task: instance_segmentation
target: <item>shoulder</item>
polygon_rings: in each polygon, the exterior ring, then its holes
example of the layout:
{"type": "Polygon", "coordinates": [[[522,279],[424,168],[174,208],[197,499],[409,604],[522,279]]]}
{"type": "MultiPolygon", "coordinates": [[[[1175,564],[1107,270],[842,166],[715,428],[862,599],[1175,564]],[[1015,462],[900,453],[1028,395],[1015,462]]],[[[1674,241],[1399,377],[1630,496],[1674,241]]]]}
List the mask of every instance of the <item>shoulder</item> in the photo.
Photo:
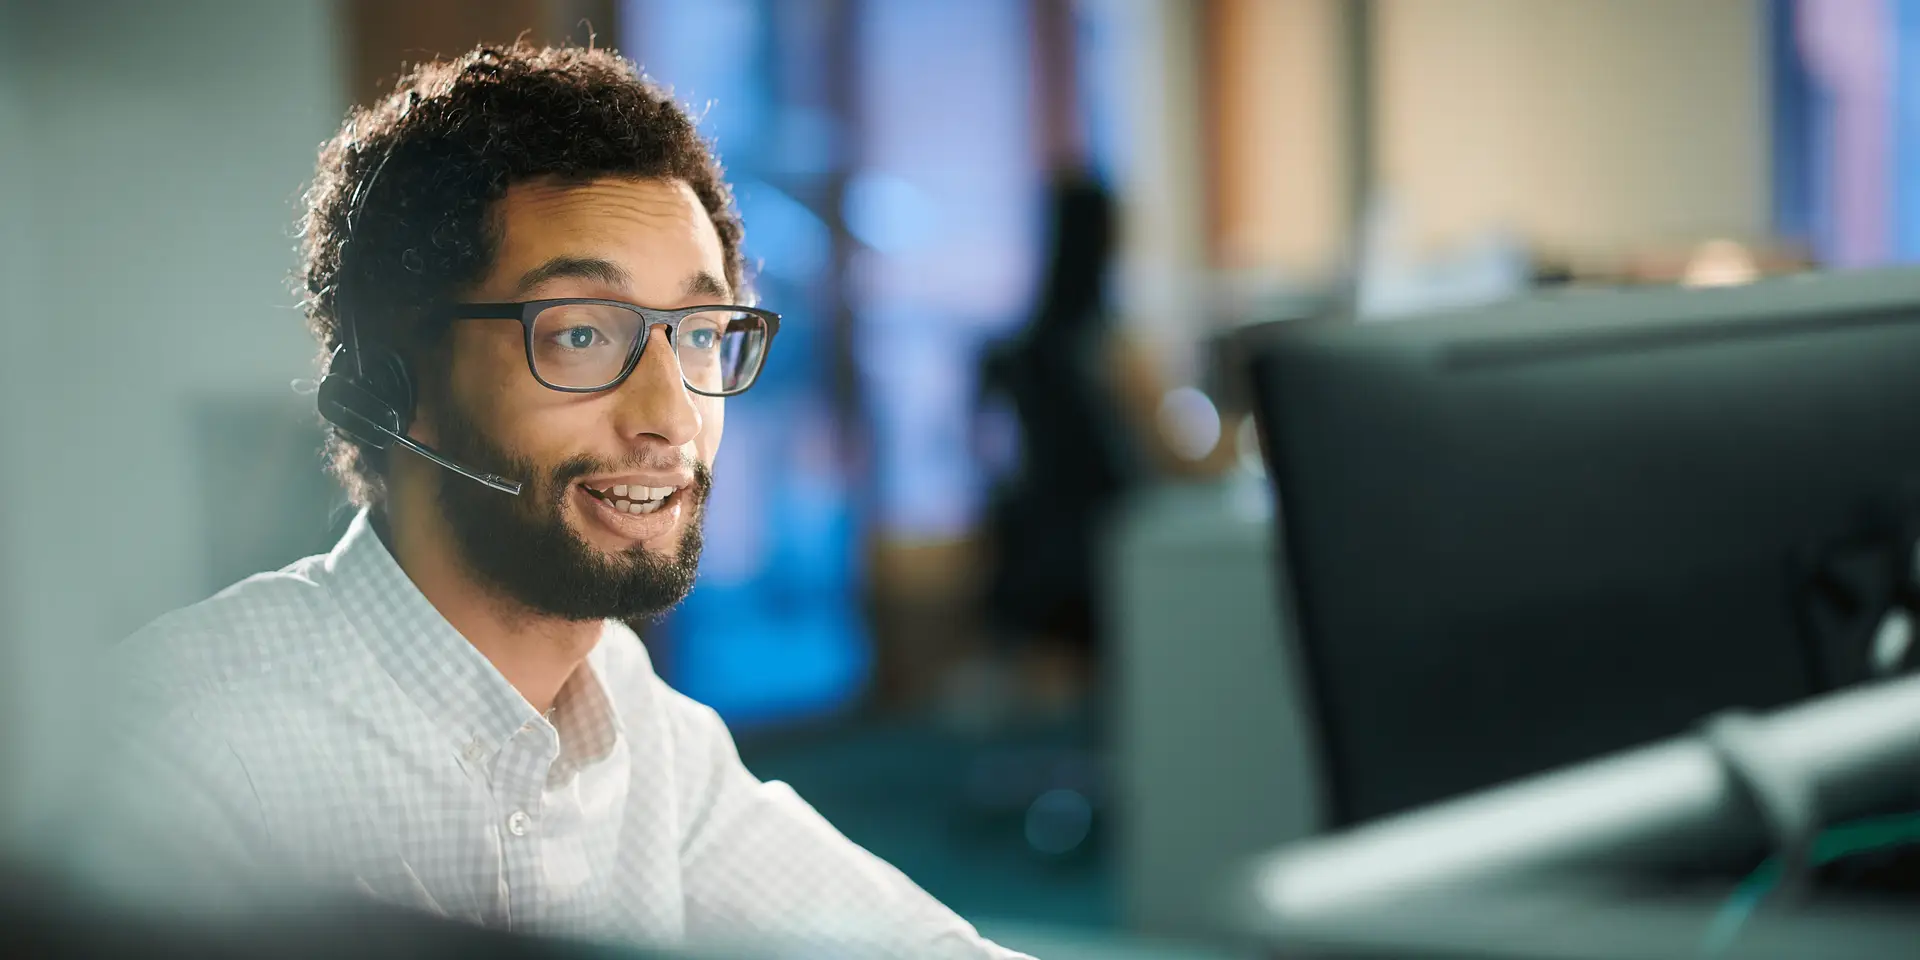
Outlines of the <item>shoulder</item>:
{"type": "Polygon", "coordinates": [[[160,616],[121,642],[110,654],[109,670],[121,693],[137,701],[204,702],[265,683],[288,682],[332,661],[351,643],[351,632],[335,601],[315,575],[318,558],[311,558],[279,571],[251,576],[205,600],[160,616]]]}
{"type": "Polygon", "coordinates": [[[318,563],[302,562],[280,571],[252,576],[205,600],[161,616],[118,644],[103,667],[105,685],[113,694],[100,712],[103,735],[114,782],[176,783],[176,792],[192,794],[211,809],[262,818],[265,803],[304,782],[299,776],[324,767],[336,775],[329,750],[343,743],[372,744],[343,739],[344,724],[363,721],[366,710],[386,710],[384,703],[366,706],[383,695],[377,661],[343,610],[318,563]]]}

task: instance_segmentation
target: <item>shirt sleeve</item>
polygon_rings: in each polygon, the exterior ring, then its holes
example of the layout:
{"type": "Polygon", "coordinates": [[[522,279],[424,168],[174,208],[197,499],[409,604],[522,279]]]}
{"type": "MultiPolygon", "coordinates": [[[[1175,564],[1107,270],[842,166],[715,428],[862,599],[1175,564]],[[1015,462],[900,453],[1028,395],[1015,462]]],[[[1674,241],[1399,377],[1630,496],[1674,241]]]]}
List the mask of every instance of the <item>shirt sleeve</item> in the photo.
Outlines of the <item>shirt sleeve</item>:
{"type": "Polygon", "coordinates": [[[803,956],[973,958],[1016,960],[1024,956],[996,945],[886,862],[850,841],[784,783],[759,781],[746,769],[722,720],[710,709],[669,690],[666,699],[674,736],[682,825],[681,853],[688,937],[694,944],[750,946],[772,942],[803,956]]]}
{"type": "Polygon", "coordinates": [[[272,903],[272,894],[286,879],[271,872],[261,810],[246,768],[227,743],[189,712],[161,716],[135,735],[122,732],[99,747],[99,762],[84,772],[73,802],[49,829],[54,859],[95,895],[134,907],[190,915],[243,914],[272,903]]]}

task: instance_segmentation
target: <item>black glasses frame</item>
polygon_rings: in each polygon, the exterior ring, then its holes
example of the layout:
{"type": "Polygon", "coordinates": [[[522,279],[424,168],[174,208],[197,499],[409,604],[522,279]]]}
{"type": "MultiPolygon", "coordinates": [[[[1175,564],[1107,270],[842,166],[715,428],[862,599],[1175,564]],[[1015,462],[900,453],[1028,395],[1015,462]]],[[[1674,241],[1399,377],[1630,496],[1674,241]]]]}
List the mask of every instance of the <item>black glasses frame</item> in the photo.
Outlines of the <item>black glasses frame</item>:
{"type": "Polygon", "coordinates": [[[654,326],[667,326],[669,344],[675,344],[680,324],[691,315],[718,311],[751,314],[765,321],[769,330],[758,363],[744,384],[732,390],[716,392],[695,388],[682,373],[682,383],[689,391],[705,396],[722,397],[739,395],[754,385],[763,369],[780,323],[780,314],[758,308],[724,304],[700,305],[670,310],[657,310],[622,301],[592,298],[556,298],[519,302],[453,303],[442,310],[443,319],[517,319],[523,327],[523,344],[529,372],[543,387],[564,393],[593,393],[613,389],[624,383],[638,365],[654,326]],[[591,387],[560,386],[547,381],[540,373],[534,360],[534,326],[539,313],[549,308],[573,304],[599,305],[624,309],[638,314],[645,324],[631,349],[619,374],[607,383],[591,387]]]}

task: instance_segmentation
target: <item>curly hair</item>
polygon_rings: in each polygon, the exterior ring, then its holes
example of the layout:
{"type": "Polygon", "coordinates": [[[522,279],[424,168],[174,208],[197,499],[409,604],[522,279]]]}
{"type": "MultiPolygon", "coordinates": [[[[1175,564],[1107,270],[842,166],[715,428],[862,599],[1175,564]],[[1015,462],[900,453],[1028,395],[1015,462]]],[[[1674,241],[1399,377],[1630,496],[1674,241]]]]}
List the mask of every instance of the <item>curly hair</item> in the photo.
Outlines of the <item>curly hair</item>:
{"type": "MultiPolygon", "coordinates": [[[[522,42],[509,47],[480,47],[457,58],[416,65],[381,101],[351,111],[339,133],[322,146],[300,224],[300,265],[296,280],[309,326],[322,348],[322,363],[342,341],[343,289],[360,339],[393,348],[419,374],[444,344],[445,325],[429,322],[430,309],[483,280],[493,266],[501,237],[495,206],[511,186],[538,179],[580,184],[597,178],[678,179],[690,186],[718,231],[729,287],[743,295],[742,224],[717,158],[686,112],[630,62],[605,49],[574,47],[537,48],[522,42]]],[[[327,442],[330,467],[358,506],[384,497],[385,451],[363,447],[335,429],[327,442]]]]}

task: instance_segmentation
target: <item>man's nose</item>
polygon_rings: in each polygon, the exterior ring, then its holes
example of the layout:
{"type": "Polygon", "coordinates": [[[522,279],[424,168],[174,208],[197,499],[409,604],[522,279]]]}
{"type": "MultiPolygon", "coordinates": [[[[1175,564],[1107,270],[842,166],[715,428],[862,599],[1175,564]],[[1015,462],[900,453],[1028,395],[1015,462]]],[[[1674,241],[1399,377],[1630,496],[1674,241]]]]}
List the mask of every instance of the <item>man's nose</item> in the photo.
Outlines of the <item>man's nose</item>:
{"type": "Polygon", "coordinates": [[[691,393],[686,387],[678,358],[664,325],[656,325],[647,330],[647,340],[636,368],[618,390],[621,435],[630,439],[653,436],[676,448],[692,442],[702,429],[702,418],[691,393]]]}

